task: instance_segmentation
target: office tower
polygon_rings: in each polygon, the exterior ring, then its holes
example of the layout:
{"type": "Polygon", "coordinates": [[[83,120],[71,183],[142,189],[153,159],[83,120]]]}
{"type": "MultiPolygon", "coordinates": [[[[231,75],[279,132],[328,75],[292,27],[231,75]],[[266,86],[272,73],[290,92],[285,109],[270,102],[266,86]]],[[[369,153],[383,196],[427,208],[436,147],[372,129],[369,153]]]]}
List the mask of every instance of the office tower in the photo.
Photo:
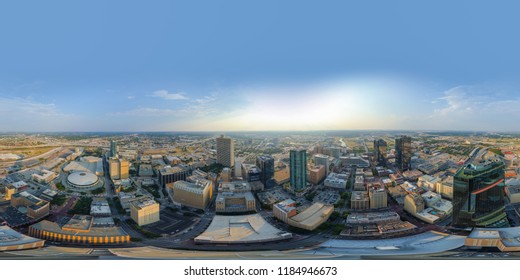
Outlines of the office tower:
{"type": "Polygon", "coordinates": [[[412,148],[411,145],[412,140],[411,137],[407,136],[400,136],[402,137],[396,139],[396,148],[395,146],[396,152],[396,163],[398,167],[401,171],[409,170],[411,167],[412,148]]]}
{"type": "Polygon", "coordinates": [[[290,185],[292,190],[296,192],[301,192],[305,188],[306,184],[306,150],[290,150],[290,185]]]}
{"type": "Polygon", "coordinates": [[[504,193],[504,176],[505,178],[504,163],[498,159],[496,160],[487,160],[467,165],[461,168],[454,177],[453,210],[453,226],[460,227],[503,227],[508,226],[505,210],[504,193]]]}
{"type": "Polygon", "coordinates": [[[383,165],[386,163],[387,152],[386,154],[387,148],[387,142],[382,139],[377,139],[379,140],[374,140],[374,161],[375,161],[380,164],[384,164],[383,165]]]}
{"type": "Polygon", "coordinates": [[[235,161],[234,176],[237,177],[242,177],[242,160],[244,160],[240,158],[236,158],[235,161]]]}
{"type": "Polygon", "coordinates": [[[180,180],[186,180],[186,179],[189,175],[189,169],[183,166],[179,165],[177,166],[166,166],[159,170],[159,177],[158,175],[160,187],[161,186],[165,188],[173,188],[173,183],[180,180]]]}
{"type": "Polygon", "coordinates": [[[217,163],[224,165],[222,166],[230,167],[234,166],[234,144],[233,139],[232,139],[228,137],[224,137],[224,135],[219,136],[221,137],[216,138],[217,144],[217,163]]]}
{"type": "Polygon", "coordinates": [[[260,181],[265,185],[263,186],[269,187],[272,183],[272,179],[274,176],[274,170],[275,172],[274,163],[274,158],[268,155],[261,155],[263,156],[258,156],[256,160],[256,166],[261,169],[261,176],[260,181]]]}
{"type": "Polygon", "coordinates": [[[109,160],[109,170],[111,180],[128,179],[129,177],[129,163],[128,161],[124,159],[113,158],[109,160]]]}
{"type": "Polygon", "coordinates": [[[329,170],[328,156],[321,154],[316,154],[314,157],[315,166],[323,165],[325,168],[325,176],[328,176],[329,170]]]}
{"type": "Polygon", "coordinates": [[[115,157],[117,155],[118,151],[117,143],[115,141],[111,140],[110,143],[110,157],[115,157]]]}
{"type": "Polygon", "coordinates": [[[160,221],[160,204],[154,200],[147,197],[142,198],[131,202],[130,206],[131,214],[132,219],[137,225],[142,226],[154,223],[160,221]]]}

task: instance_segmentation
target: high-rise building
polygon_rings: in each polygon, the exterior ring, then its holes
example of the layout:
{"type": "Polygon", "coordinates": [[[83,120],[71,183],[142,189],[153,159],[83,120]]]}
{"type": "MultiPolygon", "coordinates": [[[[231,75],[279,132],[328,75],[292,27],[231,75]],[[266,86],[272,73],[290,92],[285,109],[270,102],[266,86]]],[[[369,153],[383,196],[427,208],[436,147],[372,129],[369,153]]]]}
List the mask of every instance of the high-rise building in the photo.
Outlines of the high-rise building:
{"type": "Polygon", "coordinates": [[[242,163],[243,159],[239,158],[237,158],[235,159],[234,172],[234,176],[237,177],[242,177],[242,163]]]}
{"type": "Polygon", "coordinates": [[[402,137],[396,139],[395,143],[396,155],[396,163],[399,169],[403,171],[405,170],[409,170],[411,167],[412,148],[411,144],[412,140],[411,137],[407,136],[400,136],[402,137]]]}
{"type": "Polygon", "coordinates": [[[382,139],[377,139],[379,140],[374,140],[374,159],[377,163],[381,164],[385,164],[386,163],[387,151],[387,142],[382,139]]]}
{"type": "Polygon", "coordinates": [[[216,138],[217,146],[217,163],[221,164],[227,167],[231,167],[234,166],[234,159],[235,161],[234,152],[234,144],[233,139],[232,139],[228,137],[224,137],[224,135],[219,136],[221,137],[216,138]]]}
{"type": "Polygon", "coordinates": [[[290,150],[290,185],[292,190],[296,192],[301,192],[306,186],[306,175],[307,171],[306,166],[306,150],[290,150]]]}
{"type": "Polygon", "coordinates": [[[111,180],[128,179],[129,177],[129,161],[128,161],[124,159],[115,158],[111,158],[109,161],[109,171],[111,180]]]}
{"type": "Polygon", "coordinates": [[[504,192],[504,176],[505,178],[504,163],[498,159],[496,160],[488,160],[473,164],[466,165],[459,170],[454,177],[453,190],[453,225],[459,227],[503,227],[508,225],[505,211],[504,192]]]}
{"type": "Polygon", "coordinates": [[[266,155],[261,155],[263,156],[258,156],[256,160],[256,166],[261,169],[261,176],[260,181],[265,185],[263,186],[269,187],[272,183],[274,175],[275,170],[274,165],[274,159],[272,156],[266,155]]]}
{"type": "Polygon", "coordinates": [[[151,224],[160,221],[160,205],[152,199],[148,198],[143,198],[145,199],[141,199],[131,202],[131,218],[140,226],[151,224]]]}
{"type": "Polygon", "coordinates": [[[316,154],[314,157],[315,166],[323,165],[325,168],[325,176],[328,176],[329,170],[328,156],[326,155],[320,154],[316,154]]]}
{"type": "Polygon", "coordinates": [[[110,143],[110,157],[114,157],[116,156],[118,152],[118,148],[117,143],[113,140],[111,140],[110,143]]]}

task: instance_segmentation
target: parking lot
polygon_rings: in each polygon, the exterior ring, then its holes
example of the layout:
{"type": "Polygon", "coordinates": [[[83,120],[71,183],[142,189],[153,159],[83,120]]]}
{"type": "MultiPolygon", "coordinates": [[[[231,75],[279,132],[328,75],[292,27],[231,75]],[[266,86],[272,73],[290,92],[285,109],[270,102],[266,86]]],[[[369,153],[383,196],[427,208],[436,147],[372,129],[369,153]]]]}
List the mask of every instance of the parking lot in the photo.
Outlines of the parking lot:
{"type": "Polygon", "coordinates": [[[143,228],[154,233],[161,234],[173,234],[177,232],[181,231],[190,226],[193,222],[194,217],[188,217],[184,216],[179,212],[175,212],[170,209],[163,209],[160,214],[160,221],[149,225],[143,226],[143,228]]]}
{"type": "Polygon", "coordinates": [[[340,196],[339,192],[333,191],[325,191],[323,192],[322,192],[317,195],[316,196],[313,201],[316,202],[323,202],[323,203],[332,205],[337,203],[340,199],[341,196],[340,196]]]}

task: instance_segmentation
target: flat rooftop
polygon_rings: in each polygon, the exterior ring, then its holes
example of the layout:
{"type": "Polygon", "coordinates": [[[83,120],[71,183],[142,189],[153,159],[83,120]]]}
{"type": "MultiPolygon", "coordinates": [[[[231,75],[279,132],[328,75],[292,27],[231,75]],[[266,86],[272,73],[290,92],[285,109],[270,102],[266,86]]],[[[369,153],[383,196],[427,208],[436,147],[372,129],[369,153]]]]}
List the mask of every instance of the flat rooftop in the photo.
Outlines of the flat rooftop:
{"type": "Polygon", "coordinates": [[[28,245],[31,247],[43,247],[43,241],[35,238],[24,235],[14,230],[7,226],[0,226],[0,251],[3,251],[1,247],[17,246],[28,245]]]}
{"type": "Polygon", "coordinates": [[[233,244],[266,242],[287,239],[292,237],[292,234],[279,230],[268,223],[258,214],[252,215],[228,216],[215,216],[208,228],[200,235],[195,238],[195,243],[220,243],[233,244]]]}

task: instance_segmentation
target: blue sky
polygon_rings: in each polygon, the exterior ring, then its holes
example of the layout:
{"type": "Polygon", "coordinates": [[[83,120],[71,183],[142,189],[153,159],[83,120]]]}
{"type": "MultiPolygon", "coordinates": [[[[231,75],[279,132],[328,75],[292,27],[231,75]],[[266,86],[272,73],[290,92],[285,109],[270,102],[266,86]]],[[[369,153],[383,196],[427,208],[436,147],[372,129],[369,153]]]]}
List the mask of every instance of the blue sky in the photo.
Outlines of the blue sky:
{"type": "Polygon", "coordinates": [[[235,130],[410,129],[518,131],[517,124],[520,119],[520,102],[516,81],[520,73],[520,39],[517,35],[520,19],[517,15],[520,5],[512,1],[477,3],[473,1],[318,1],[91,1],[14,1],[0,4],[0,123],[0,131],[164,131],[187,130],[235,130]]]}

